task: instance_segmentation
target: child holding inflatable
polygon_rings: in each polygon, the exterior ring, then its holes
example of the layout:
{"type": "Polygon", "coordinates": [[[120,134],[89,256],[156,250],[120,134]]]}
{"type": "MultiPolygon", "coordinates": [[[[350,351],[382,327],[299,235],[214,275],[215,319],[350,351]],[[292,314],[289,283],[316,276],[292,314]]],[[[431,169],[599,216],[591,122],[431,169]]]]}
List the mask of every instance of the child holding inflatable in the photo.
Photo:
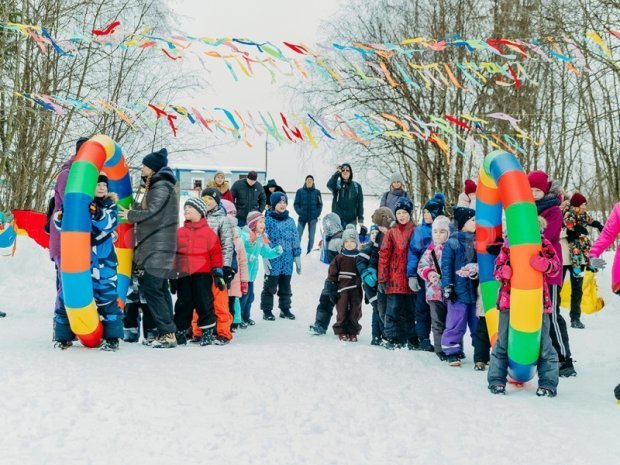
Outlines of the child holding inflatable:
{"type": "MultiPolygon", "coordinates": [[[[549,334],[550,322],[549,314],[553,311],[547,280],[557,275],[562,271],[562,262],[555,249],[546,238],[542,236],[542,251],[530,259],[530,266],[543,275],[543,320],[542,324],[540,354],[537,362],[538,376],[538,388],[536,392],[537,396],[556,397],[559,374],[558,355],[554,348],[549,334]]],[[[510,318],[510,300],[511,280],[513,272],[511,267],[509,243],[507,237],[495,262],[495,278],[500,281],[500,287],[497,306],[500,313],[498,337],[492,352],[490,368],[488,374],[488,388],[492,394],[505,394],[505,388],[507,379],[508,361],[507,351],[508,345],[508,334],[510,318]]],[[[546,227],[546,220],[539,216],[539,221],[542,232],[546,227]]]]}

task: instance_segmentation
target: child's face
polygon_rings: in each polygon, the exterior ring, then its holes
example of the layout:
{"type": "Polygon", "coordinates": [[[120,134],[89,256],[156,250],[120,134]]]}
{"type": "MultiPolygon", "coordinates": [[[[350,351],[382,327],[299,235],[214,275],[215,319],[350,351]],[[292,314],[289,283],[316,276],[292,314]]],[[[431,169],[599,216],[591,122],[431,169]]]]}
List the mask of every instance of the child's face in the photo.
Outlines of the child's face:
{"type": "Polygon", "coordinates": [[[276,212],[281,213],[283,213],[287,208],[287,202],[283,200],[279,202],[278,202],[274,208],[276,212]]]}
{"type": "Polygon", "coordinates": [[[541,200],[545,195],[544,191],[541,190],[537,188],[531,188],[532,194],[535,201],[537,200],[541,200]]]}
{"type": "Polygon", "coordinates": [[[433,230],[432,234],[433,236],[433,242],[436,244],[444,244],[448,239],[448,231],[444,230],[433,230]]]}
{"type": "Polygon", "coordinates": [[[95,195],[96,197],[101,198],[108,194],[108,185],[103,182],[99,182],[101,183],[97,183],[95,195]]]}
{"type": "Polygon", "coordinates": [[[410,214],[405,210],[401,209],[396,212],[396,217],[397,221],[401,224],[405,224],[409,222],[411,218],[410,214]]]}
{"type": "Polygon", "coordinates": [[[209,211],[210,211],[216,208],[217,204],[214,198],[209,196],[203,196],[202,199],[206,204],[209,211]]]}
{"type": "Polygon", "coordinates": [[[577,208],[578,213],[581,214],[585,213],[586,211],[586,203],[585,203],[581,205],[577,208]]]}
{"type": "Polygon", "coordinates": [[[432,224],[433,220],[431,213],[427,210],[425,209],[423,213],[423,219],[426,224],[432,224]]]}
{"type": "Polygon", "coordinates": [[[349,239],[345,241],[344,240],[343,246],[346,250],[351,251],[356,249],[357,245],[358,244],[354,241],[349,239]]]}
{"type": "Polygon", "coordinates": [[[376,242],[377,237],[379,232],[378,230],[372,230],[370,233],[370,239],[372,242],[376,242]]]}
{"type": "Polygon", "coordinates": [[[184,206],[184,216],[187,221],[196,222],[200,221],[201,217],[202,218],[200,213],[195,209],[189,205],[185,205],[187,206],[184,206]]]}
{"type": "Polygon", "coordinates": [[[260,218],[257,223],[255,229],[255,233],[258,234],[263,234],[265,230],[265,222],[264,218],[260,218]]]}
{"type": "Polygon", "coordinates": [[[467,221],[463,227],[462,231],[463,230],[465,232],[474,233],[476,230],[476,226],[475,217],[473,217],[467,221]]]}

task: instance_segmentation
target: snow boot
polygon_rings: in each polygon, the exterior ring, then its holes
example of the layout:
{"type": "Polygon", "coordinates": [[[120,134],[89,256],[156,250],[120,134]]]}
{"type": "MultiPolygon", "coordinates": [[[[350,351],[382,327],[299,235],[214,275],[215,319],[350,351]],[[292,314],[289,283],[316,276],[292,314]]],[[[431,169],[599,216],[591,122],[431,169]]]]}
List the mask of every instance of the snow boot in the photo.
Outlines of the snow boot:
{"type": "Polygon", "coordinates": [[[571,320],[571,326],[572,328],[581,329],[585,329],[585,325],[579,320],[581,319],[574,319],[576,320],[571,320]]]}
{"type": "Polygon", "coordinates": [[[248,318],[246,322],[247,326],[254,326],[256,324],[254,320],[250,318],[248,318]]]}
{"type": "Polygon", "coordinates": [[[140,335],[139,333],[139,329],[137,328],[128,328],[124,329],[124,335],[123,339],[125,342],[132,343],[137,343],[139,340],[140,335]]]}
{"type": "Polygon", "coordinates": [[[156,348],[173,348],[177,346],[177,341],[174,333],[170,332],[172,333],[167,333],[159,336],[152,342],[151,347],[156,348]]]}
{"type": "Polygon", "coordinates": [[[459,367],[461,366],[461,362],[459,357],[458,354],[448,355],[447,359],[449,366],[455,367],[459,367]]]}
{"type": "Polygon", "coordinates": [[[202,334],[201,333],[200,345],[202,346],[213,345],[214,343],[213,328],[201,328],[202,334]]]}
{"type": "Polygon", "coordinates": [[[391,350],[400,349],[404,347],[404,344],[394,339],[387,338],[382,341],[381,345],[385,348],[389,350],[391,350]]]}
{"type": "Polygon", "coordinates": [[[248,323],[244,321],[243,320],[240,324],[239,322],[239,328],[242,329],[247,329],[248,327],[248,323]]]}
{"type": "Polygon", "coordinates": [[[498,394],[505,395],[506,393],[506,389],[504,385],[490,385],[488,388],[491,393],[494,394],[498,394]]]}
{"type": "Polygon", "coordinates": [[[619,402],[620,404],[620,384],[619,384],[615,387],[614,391],[615,397],[619,402]]]}
{"type": "Polygon", "coordinates": [[[486,369],[486,363],[482,362],[476,362],[474,366],[474,370],[477,371],[485,371],[486,369]]]}
{"type": "Polygon", "coordinates": [[[65,350],[72,346],[72,341],[64,340],[58,340],[60,341],[56,341],[54,345],[55,348],[60,348],[61,350],[65,350]]]}
{"type": "Polygon", "coordinates": [[[186,329],[181,331],[176,331],[175,335],[177,343],[177,345],[187,345],[187,333],[186,329]]]}
{"type": "Polygon", "coordinates": [[[143,345],[148,346],[150,347],[155,340],[156,339],[156,335],[154,331],[147,331],[145,335],[144,339],[142,342],[143,345]]]}
{"type": "Polygon", "coordinates": [[[382,340],[384,340],[379,336],[374,336],[371,341],[371,345],[375,346],[379,346],[382,344],[382,340]]]}
{"type": "Polygon", "coordinates": [[[275,321],[275,317],[271,311],[265,311],[263,317],[264,320],[269,321],[275,321]]]}
{"type": "Polygon", "coordinates": [[[577,376],[577,372],[574,368],[573,361],[570,357],[560,364],[559,371],[559,376],[562,377],[573,377],[577,376]]]}
{"type": "Polygon", "coordinates": [[[344,341],[346,342],[350,340],[349,337],[349,335],[342,333],[344,334],[339,334],[338,337],[340,341],[344,341]]]}
{"type": "Polygon", "coordinates": [[[219,336],[219,335],[214,338],[213,343],[214,345],[218,345],[221,346],[226,345],[230,343],[230,340],[222,336],[219,336]]]}
{"type": "Polygon", "coordinates": [[[110,339],[105,339],[104,343],[101,345],[100,349],[104,351],[117,351],[119,348],[119,338],[108,338],[110,339]]]}
{"type": "Polygon", "coordinates": [[[291,320],[295,320],[296,316],[292,313],[291,313],[290,309],[281,309],[281,311],[279,317],[281,318],[285,318],[291,320]]]}
{"type": "Polygon", "coordinates": [[[445,353],[446,352],[441,351],[440,352],[436,352],[436,356],[438,357],[440,361],[445,362],[449,359],[445,353]]]}
{"type": "Polygon", "coordinates": [[[8,315],[4,312],[0,311],[0,318],[3,318],[7,316],[8,315]]]}
{"type": "Polygon", "coordinates": [[[412,336],[407,342],[407,348],[410,350],[421,350],[420,347],[420,342],[417,336],[412,336]]]}
{"type": "Polygon", "coordinates": [[[434,352],[434,346],[431,344],[430,339],[423,339],[416,350],[432,352],[434,352]]]}
{"type": "Polygon", "coordinates": [[[555,390],[547,388],[541,387],[539,387],[536,392],[536,395],[540,397],[554,397],[558,394],[555,390]]]}
{"type": "Polygon", "coordinates": [[[309,326],[309,333],[312,335],[322,335],[326,334],[326,330],[323,328],[317,323],[314,324],[309,326]]]}

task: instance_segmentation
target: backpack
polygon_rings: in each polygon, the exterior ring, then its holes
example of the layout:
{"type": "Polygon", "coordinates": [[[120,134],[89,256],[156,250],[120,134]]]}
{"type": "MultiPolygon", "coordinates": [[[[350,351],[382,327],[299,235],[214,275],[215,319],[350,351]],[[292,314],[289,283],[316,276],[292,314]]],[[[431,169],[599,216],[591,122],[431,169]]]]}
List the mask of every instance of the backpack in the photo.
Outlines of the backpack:
{"type": "Polygon", "coordinates": [[[55,196],[53,196],[49,199],[46,214],[46,221],[43,228],[44,232],[49,235],[50,233],[50,225],[52,217],[55,207],[55,196]]]}

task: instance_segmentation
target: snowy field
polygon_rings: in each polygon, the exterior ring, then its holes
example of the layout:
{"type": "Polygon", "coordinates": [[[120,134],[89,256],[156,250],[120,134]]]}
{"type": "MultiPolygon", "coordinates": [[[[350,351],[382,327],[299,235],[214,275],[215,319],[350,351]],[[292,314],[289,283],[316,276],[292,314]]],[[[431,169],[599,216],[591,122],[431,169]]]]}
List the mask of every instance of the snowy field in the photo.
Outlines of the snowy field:
{"type": "Polygon", "coordinates": [[[0,307],[10,315],[0,322],[0,464],[242,464],[516,464],[619,464],[620,450],[620,407],[613,398],[613,387],[620,381],[619,338],[620,322],[619,299],[609,293],[609,275],[600,275],[599,284],[608,306],[598,314],[583,316],[587,330],[569,330],[579,376],[561,380],[557,399],[536,398],[534,382],[520,389],[510,388],[507,396],[493,396],[486,390],[486,372],[474,372],[471,345],[466,348],[467,358],[461,368],[451,368],[431,354],[403,350],[391,352],[370,345],[370,311],[366,306],[359,343],[343,343],[331,334],[319,337],[307,333],[326,271],[315,252],[304,258],[302,276],[293,276],[293,310],[298,320],[262,321],[257,301],[253,307],[257,325],[237,333],[231,345],[157,350],[134,344],[123,344],[115,354],[76,346],[66,351],[52,349],[51,328],[54,294],[54,270],[46,252],[29,239],[19,236],[16,257],[0,259],[0,307]]]}

